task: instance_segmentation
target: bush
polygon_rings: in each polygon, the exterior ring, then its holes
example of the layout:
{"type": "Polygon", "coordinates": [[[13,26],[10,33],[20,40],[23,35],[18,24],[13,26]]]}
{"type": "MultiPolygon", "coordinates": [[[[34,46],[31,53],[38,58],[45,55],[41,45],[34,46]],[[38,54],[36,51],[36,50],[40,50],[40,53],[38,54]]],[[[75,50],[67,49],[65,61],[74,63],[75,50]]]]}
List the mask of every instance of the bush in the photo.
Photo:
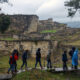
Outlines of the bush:
{"type": "Polygon", "coordinates": [[[10,20],[9,16],[2,14],[0,14],[0,32],[3,33],[8,29],[10,24],[10,20]]]}

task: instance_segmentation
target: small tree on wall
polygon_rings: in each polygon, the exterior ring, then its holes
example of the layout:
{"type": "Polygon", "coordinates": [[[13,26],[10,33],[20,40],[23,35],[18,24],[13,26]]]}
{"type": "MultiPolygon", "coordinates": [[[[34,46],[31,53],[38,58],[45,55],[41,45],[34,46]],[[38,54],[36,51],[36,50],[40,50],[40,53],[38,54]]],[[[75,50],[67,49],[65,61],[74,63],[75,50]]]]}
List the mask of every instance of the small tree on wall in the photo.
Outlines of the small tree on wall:
{"type": "Polygon", "coordinates": [[[10,24],[10,20],[9,16],[2,14],[0,14],[0,32],[3,33],[8,29],[10,24]]]}

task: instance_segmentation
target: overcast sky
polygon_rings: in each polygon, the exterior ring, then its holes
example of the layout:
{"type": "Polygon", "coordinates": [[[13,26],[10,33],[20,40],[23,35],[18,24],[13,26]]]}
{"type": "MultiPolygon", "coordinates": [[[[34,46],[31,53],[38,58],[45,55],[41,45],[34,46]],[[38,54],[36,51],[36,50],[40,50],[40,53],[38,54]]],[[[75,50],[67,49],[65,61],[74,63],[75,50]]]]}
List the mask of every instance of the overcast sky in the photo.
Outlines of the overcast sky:
{"type": "Polygon", "coordinates": [[[0,7],[2,7],[2,12],[6,13],[7,14],[35,14],[39,16],[39,19],[42,19],[53,18],[53,21],[63,22],[74,21],[80,21],[80,20],[79,16],[76,15],[73,19],[69,18],[67,18],[67,10],[65,6],[64,5],[64,1],[66,0],[9,0],[10,4],[12,3],[13,4],[12,8],[10,5],[6,4],[0,4],[0,7]]]}

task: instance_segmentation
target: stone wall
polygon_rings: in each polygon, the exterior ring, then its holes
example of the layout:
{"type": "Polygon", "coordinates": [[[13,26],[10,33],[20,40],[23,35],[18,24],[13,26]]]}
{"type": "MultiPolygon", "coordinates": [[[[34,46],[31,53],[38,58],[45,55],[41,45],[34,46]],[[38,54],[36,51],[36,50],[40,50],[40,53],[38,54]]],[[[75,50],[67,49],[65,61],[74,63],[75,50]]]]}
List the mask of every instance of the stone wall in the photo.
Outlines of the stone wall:
{"type": "Polygon", "coordinates": [[[38,20],[38,16],[34,15],[9,15],[9,16],[11,20],[11,24],[8,31],[9,32],[15,33],[13,32],[18,33],[31,32],[35,32],[37,29],[38,20]]]}
{"type": "Polygon", "coordinates": [[[12,34],[10,33],[15,34],[13,33],[18,34],[23,34],[21,33],[25,34],[35,32],[40,32],[44,30],[48,30],[61,29],[62,30],[66,28],[66,26],[67,25],[56,22],[53,21],[52,18],[50,18],[46,20],[39,20],[39,17],[36,15],[23,15],[17,14],[19,15],[8,15],[10,18],[11,23],[8,30],[5,32],[8,34],[12,34]]]}
{"type": "Polygon", "coordinates": [[[35,32],[37,32],[38,25],[39,21],[37,17],[36,19],[34,15],[31,20],[31,24],[30,24],[28,29],[28,33],[35,32]]]}
{"type": "Polygon", "coordinates": [[[56,22],[55,22],[51,19],[47,19],[49,20],[40,20],[38,26],[38,32],[46,30],[63,30],[67,28],[67,25],[65,24],[60,23],[56,22]]]}
{"type": "Polygon", "coordinates": [[[4,52],[6,51],[8,53],[9,51],[11,53],[14,49],[18,49],[19,51],[23,51],[24,48],[24,50],[28,49],[29,50],[31,55],[34,56],[35,56],[35,55],[37,48],[41,48],[41,50],[42,56],[46,56],[48,52],[49,49],[53,49],[55,47],[52,47],[56,45],[54,45],[55,43],[55,41],[52,41],[52,42],[48,40],[34,40],[36,41],[32,40],[25,40],[27,41],[23,40],[25,41],[0,41],[0,51],[4,51],[3,53],[4,54],[7,54],[5,53],[4,52]]]}

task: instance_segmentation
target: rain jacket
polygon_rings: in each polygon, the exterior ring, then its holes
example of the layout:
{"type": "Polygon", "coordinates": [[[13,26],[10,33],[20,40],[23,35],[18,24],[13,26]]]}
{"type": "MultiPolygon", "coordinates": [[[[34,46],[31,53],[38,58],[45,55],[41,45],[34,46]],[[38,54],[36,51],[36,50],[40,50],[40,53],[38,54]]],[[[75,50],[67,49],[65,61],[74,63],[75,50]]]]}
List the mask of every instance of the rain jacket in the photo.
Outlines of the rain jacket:
{"type": "Polygon", "coordinates": [[[78,64],[78,50],[77,48],[74,52],[72,59],[72,64],[73,66],[77,66],[78,64]]]}

